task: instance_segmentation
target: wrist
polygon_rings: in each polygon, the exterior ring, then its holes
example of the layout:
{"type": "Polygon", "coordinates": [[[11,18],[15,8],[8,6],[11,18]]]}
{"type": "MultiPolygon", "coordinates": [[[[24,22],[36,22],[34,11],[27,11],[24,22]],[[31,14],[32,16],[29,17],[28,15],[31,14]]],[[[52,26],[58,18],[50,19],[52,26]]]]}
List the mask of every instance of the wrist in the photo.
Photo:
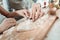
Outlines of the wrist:
{"type": "Polygon", "coordinates": [[[9,14],[8,17],[14,18],[15,17],[20,16],[15,12],[13,12],[9,14]]]}

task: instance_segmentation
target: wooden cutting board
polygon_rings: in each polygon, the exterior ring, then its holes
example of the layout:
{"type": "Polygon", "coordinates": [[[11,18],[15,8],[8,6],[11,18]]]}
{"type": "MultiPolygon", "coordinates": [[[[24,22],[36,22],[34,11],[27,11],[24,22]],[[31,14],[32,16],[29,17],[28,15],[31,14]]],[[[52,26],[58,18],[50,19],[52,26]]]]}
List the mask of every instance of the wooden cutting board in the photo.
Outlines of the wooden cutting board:
{"type": "Polygon", "coordinates": [[[21,24],[19,24],[19,26],[10,28],[9,30],[5,31],[0,39],[0,40],[43,40],[47,34],[50,29],[52,27],[53,23],[55,22],[57,17],[56,16],[46,15],[39,19],[35,22],[30,23],[30,25],[27,26],[33,29],[25,30],[25,29],[23,29],[23,27],[26,27],[27,24],[25,24],[26,23],[26,21],[28,22],[27,20],[25,21],[25,22],[22,22],[21,24]],[[17,28],[20,28],[18,31],[17,28]],[[21,25],[21,28],[19,27],[21,25]],[[21,30],[22,28],[23,30],[21,30]],[[23,25],[25,25],[23,26],[23,25]],[[32,27],[33,27],[33,28],[32,27]]]}

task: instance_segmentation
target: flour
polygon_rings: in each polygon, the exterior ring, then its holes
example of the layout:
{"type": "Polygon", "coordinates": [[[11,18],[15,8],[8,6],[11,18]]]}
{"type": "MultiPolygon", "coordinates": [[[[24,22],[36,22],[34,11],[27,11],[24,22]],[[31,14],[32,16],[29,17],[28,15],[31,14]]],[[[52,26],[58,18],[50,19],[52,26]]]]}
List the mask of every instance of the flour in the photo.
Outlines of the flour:
{"type": "Polygon", "coordinates": [[[31,21],[33,20],[28,19],[21,23],[19,23],[19,25],[17,27],[17,31],[23,31],[32,30],[40,27],[41,29],[42,27],[39,26],[43,25],[46,20],[48,20],[49,15],[47,15],[49,14],[45,15],[34,22],[31,21]]]}
{"type": "Polygon", "coordinates": [[[33,22],[32,21],[28,19],[29,20],[27,20],[24,22],[20,23],[17,27],[17,31],[22,31],[31,30],[35,28],[31,26],[33,22]]]}

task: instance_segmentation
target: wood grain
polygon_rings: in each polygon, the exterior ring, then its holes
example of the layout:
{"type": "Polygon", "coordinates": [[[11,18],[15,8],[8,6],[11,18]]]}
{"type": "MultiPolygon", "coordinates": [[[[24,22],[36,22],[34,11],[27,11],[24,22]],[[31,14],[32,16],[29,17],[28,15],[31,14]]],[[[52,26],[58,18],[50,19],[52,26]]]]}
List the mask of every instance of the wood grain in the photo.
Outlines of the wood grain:
{"type": "MultiPolygon", "coordinates": [[[[17,31],[17,29],[16,28],[18,27],[15,27],[10,29],[6,31],[5,31],[0,39],[1,40],[43,40],[49,31],[55,21],[57,17],[55,16],[50,16],[52,15],[48,16],[50,15],[46,16],[45,18],[45,16],[39,19],[35,22],[30,25],[33,27],[38,27],[36,29],[23,31],[17,31]]],[[[21,27],[23,25],[22,23],[21,27]]],[[[26,21],[27,21],[27,20],[26,19],[26,21]]],[[[29,27],[29,26],[28,25],[28,27],[29,27]]]]}

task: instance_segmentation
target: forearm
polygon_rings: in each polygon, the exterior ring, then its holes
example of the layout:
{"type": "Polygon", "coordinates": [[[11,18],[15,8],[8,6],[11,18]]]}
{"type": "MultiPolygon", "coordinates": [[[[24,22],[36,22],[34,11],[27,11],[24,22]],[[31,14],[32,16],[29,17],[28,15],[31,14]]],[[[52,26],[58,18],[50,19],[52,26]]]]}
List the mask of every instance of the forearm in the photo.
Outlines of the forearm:
{"type": "Polygon", "coordinates": [[[11,12],[13,13],[8,12],[3,8],[0,6],[0,13],[5,16],[9,18],[13,18],[17,16],[19,15],[15,12],[11,12]]]}
{"type": "Polygon", "coordinates": [[[8,17],[6,16],[10,13],[5,10],[5,9],[0,6],[0,13],[5,16],[8,17]]]}

